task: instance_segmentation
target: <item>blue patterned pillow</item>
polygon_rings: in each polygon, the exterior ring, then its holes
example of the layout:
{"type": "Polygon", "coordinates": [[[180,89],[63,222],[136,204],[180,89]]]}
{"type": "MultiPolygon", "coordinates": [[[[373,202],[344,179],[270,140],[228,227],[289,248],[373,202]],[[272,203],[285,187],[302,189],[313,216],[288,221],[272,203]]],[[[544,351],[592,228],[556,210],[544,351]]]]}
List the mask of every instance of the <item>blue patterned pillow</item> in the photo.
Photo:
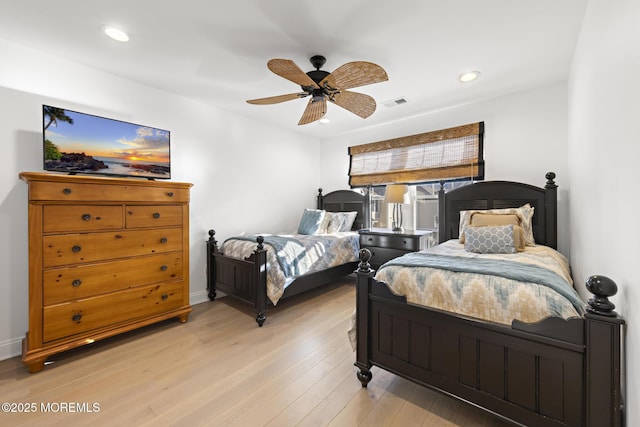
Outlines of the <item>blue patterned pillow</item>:
{"type": "Polygon", "coordinates": [[[514,224],[500,226],[487,226],[473,227],[469,226],[465,228],[465,250],[471,252],[484,254],[511,253],[516,253],[514,233],[514,224]]]}
{"type": "Polygon", "coordinates": [[[309,209],[305,209],[298,228],[297,233],[299,234],[312,235],[317,234],[322,225],[325,214],[324,210],[309,209]]]}

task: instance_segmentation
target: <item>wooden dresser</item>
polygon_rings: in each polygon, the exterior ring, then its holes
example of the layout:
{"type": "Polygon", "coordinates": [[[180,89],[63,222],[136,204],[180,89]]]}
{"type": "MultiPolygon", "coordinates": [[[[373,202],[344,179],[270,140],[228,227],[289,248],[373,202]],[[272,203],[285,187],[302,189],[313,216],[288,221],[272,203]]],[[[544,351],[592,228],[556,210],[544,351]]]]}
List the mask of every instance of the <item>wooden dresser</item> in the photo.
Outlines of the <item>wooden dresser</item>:
{"type": "Polygon", "coordinates": [[[25,172],[18,176],[29,185],[29,330],[23,342],[22,359],[31,372],[41,371],[48,356],[172,317],[185,323],[191,310],[189,303],[189,191],[191,184],[186,183],[25,172]]]}

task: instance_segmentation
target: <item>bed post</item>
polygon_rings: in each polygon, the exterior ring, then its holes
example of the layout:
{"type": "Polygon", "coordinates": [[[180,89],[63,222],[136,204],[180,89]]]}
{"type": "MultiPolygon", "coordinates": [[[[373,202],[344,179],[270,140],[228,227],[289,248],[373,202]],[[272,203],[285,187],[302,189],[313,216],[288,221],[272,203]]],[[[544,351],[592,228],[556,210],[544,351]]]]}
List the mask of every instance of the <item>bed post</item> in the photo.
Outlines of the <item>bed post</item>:
{"type": "Polygon", "coordinates": [[[586,351],[585,370],[586,392],[586,425],[591,427],[602,426],[621,426],[622,421],[623,403],[621,393],[621,377],[620,373],[621,363],[621,327],[626,322],[613,310],[616,306],[607,299],[617,293],[617,286],[613,280],[604,276],[590,276],[586,282],[586,288],[595,296],[588,301],[585,316],[585,337],[586,351]]]}
{"type": "Polygon", "coordinates": [[[215,286],[216,269],[215,261],[214,252],[218,252],[217,242],[215,239],[215,230],[212,229],[208,231],[209,237],[207,244],[207,283],[208,297],[210,301],[214,301],[216,297],[215,286]]]}
{"type": "Polygon", "coordinates": [[[264,240],[264,236],[258,236],[256,240],[258,244],[256,249],[254,252],[254,278],[256,282],[256,292],[255,309],[257,314],[256,317],[256,321],[259,327],[262,327],[266,319],[267,295],[267,272],[266,251],[263,244],[264,240]]]}
{"type": "Polygon", "coordinates": [[[448,222],[446,218],[447,213],[444,198],[444,181],[440,181],[440,188],[438,192],[438,237],[439,243],[443,243],[445,241],[452,237],[446,234],[446,225],[448,222]]]}
{"type": "Polygon", "coordinates": [[[323,209],[323,199],[322,188],[320,188],[318,189],[317,202],[317,209],[323,209]]]}
{"type": "Polygon", "coordinates": [[[553,172],[548,172],[545,176],[547,180],[545,187],[545,224],[546,222],[545,231],[545,245],[557,249],[557,186],[554,180],[557,175],[553,172]]]}
{"type": "Polygon", "coordinates": [[[366,248],[359,251],[360,262],[356,271],[357,278],[356,287],[356,339],[357,341],[355,366],[359,368],[357,376],[363,387],[366,387],[372,377],[370,369],[372,365],[369,362],[368,330],[369,324],[369,309],[368,302],[369,290],[374,273],[369,263],[371,256],[371,252],[366,248]]]}

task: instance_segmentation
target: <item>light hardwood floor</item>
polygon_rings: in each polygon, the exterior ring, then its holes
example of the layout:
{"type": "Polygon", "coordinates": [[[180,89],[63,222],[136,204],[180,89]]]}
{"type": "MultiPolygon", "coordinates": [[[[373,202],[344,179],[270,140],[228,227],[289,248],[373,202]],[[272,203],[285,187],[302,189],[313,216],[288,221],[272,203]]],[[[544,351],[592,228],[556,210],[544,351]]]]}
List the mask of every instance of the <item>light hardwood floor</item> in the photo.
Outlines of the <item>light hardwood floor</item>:
{"type": "Polygon", "coordinates": [[[18,404],[35,404],[36,413],[0,413],[0,426],[28,425],[157,426],[179,425],[184,426],[295,426],[507,426],[503,421],[476,408],[376,368],[372,370],[373,378],[367,389],[362,388],[355,375],[354,356],[346,334],[355,299],[354,279],[346,278],[321,289],[286,300],[270,311],[264,328],[257,328],[251,307],[228,297],[195,306],[188,323],[184,324],[171,320],[55,356],[42,372],[30,375],[18,357],[0,362],[0,401],[18,404]],[[99,406],[99,411],[87,413],[55,411],[68,402],[99,406]]]}

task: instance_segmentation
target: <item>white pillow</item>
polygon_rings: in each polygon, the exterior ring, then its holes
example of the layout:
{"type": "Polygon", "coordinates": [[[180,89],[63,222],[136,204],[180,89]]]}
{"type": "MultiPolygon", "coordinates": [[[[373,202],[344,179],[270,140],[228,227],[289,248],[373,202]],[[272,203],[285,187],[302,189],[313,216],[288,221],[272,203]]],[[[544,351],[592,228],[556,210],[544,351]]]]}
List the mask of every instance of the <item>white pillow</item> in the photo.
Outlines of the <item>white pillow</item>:
{"type": "Polygon", "coordinates": [[[326,228],[326,234],[333,234],[338,232],[351,231],[354,222],[358,212],[327,212],[326,216],[328,220],[326,228]]]}

